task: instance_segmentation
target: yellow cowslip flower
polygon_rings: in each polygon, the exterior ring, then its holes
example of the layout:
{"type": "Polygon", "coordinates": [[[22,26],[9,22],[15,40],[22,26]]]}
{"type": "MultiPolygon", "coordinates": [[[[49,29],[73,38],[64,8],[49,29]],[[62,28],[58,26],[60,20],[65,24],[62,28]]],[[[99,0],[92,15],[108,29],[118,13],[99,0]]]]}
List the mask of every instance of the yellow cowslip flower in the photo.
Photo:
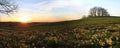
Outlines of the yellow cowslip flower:
{"type": "Polygon", "coordinates": [[[106,43],[110,45],[112,45],[112,39],[110,38],[105,38],[106,43]]]}

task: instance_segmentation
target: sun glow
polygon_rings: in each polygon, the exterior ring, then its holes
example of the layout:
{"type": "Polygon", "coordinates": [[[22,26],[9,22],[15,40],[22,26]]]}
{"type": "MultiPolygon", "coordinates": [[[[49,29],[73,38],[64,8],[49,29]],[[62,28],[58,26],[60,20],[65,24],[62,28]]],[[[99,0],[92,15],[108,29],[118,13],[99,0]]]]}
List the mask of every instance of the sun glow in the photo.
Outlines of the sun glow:
{"type": "Polygon", "coordinates": [[[26,23],[29,22],[30,18],[31,17],[25,16],[24,16],[20,18],[20,22],[26,23]]]}

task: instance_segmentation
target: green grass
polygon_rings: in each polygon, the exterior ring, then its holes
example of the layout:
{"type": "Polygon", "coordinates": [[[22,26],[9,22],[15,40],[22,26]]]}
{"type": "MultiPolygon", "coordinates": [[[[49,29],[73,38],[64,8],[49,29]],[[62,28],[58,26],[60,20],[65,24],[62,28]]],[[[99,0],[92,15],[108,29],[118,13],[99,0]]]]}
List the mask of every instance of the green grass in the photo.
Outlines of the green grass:
{"type": "Polygon", "coordinates": [[[90,24],[99,24],[112,23],[119,23],[120,22],[120,18],[116,17],[90,17],[92,18],[87,18],[82,20],[81,23],[90,24]]]}
{"type": "Polygon", "coordinates": [[[49,24],[47,24],[51,26],[54,25],[52,26],[59,25],[64,25],[73,24],[77,25],[78,24],[80,25],[89,24],[87,25],[92,24],[103,24],[116,23],[120,23],[120,17],[112,16],[100,16],[96,17],[91,17],[77,20],[69,21],[58,22],[49,24]]]}
{"type": "Polygon", "coordinates": [[[107,17],[109,16],[106,16],[102,17],[94,17],[86,18],[78,20],[68,21],[61,22],[49,23],[30,23],[25,26],[24,26],[19,23],[10,23],[12,22],[4,23],[0,24],[1,25],[0,28],[0,48],[20,48],[18,47],[25,48],[45,48],[43,47],[48,48],[97,48],[95,47],[99,48],[103,47],[104,48],[109,48],[111,47],[116,48],[120,48],[120,21],[120,17],[111,16],[107,17]]]}
{"type": "Polygon", "coordinates": [[[92,17],[83,19],[72,21],[69,22],[74,22],[76,25],[76,23],[79,24],[99,24],[112,23],[119,23],[120,21],[120,17],[114,17],[108,16],[110,17],[92,17]]]}

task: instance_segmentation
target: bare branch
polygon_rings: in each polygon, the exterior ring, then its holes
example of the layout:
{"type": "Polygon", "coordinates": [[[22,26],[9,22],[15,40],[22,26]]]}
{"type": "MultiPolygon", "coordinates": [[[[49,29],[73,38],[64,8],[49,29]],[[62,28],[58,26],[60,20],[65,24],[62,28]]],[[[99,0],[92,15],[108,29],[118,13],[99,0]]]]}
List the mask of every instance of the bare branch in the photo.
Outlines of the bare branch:
{"type": "Polygon", "coordinates": [[[17,7],[19,7],[12,1],[14,0],[0,0],[0,13],[5,14],[10,14],[17,11],[17,7]]]}

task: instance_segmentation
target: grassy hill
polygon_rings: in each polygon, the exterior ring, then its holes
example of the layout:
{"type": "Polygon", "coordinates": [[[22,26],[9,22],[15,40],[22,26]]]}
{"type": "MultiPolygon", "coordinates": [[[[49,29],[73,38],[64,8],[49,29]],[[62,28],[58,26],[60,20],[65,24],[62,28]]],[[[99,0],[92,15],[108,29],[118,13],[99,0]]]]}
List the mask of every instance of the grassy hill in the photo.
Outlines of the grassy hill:
{"type": "Polygon", "coordinates": [[[119,23],[120,21],[120,17],[112,16],[100,16],[96,17],[91,17],[78,20],[68,21],[61,22],[57,22],[57,24],[62,24],[71,23],[74,24],[72,23],[77,24],[99,24],[112,23],[119,23]]]}
{"type": "Polygon", "coordinates": [[[107,48],[111,47],[116,48],[120,48],[120,21],[120,17],[108,16],[110,17],[105,16],[107,17],[94,17],[86,18],[78,20],[68,21],[61,22],[47,23],[31,23],[25,24],[8,22],[6,23],[1,22],[0,25],[0,48],[10,47],[13,48],[20,48],[18,47],[27,48],[97,48],[95,47],[100,48],[102,47],[107,48]]]}

